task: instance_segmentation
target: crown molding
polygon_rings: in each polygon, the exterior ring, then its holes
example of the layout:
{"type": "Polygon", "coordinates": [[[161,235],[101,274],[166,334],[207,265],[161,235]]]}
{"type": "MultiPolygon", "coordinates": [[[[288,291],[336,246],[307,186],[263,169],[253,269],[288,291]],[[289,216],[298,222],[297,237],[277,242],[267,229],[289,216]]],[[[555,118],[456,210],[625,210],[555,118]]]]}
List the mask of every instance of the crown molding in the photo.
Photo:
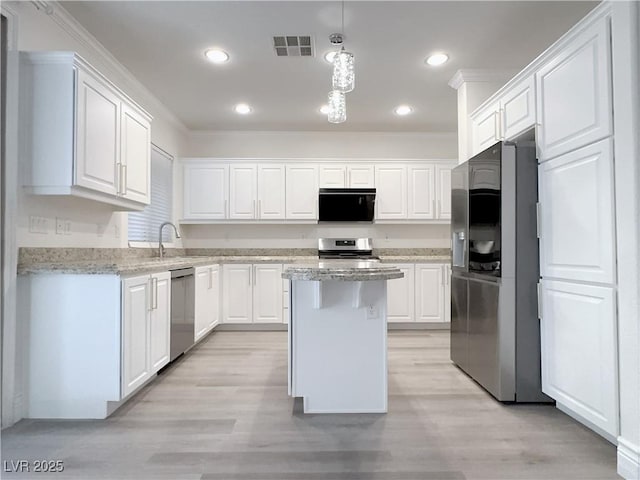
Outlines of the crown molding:
{"type": "Polygon", "coordinates": [[[459,69],[447,84],[457,91],[463,83],[470,82],[484,83],[493,82],[504,82],[513,76],[518,72],[518,69],[459,69]]]}
{"type": "Polygon", "coordinates": [[[147,109],[151,108],[154,112],[157,112],[174,127],[183,133],[188,133],[188,129],[185,124],[154,95],[125,67],[89,32],[70,14],[56,0],[45,2],[33,2],[34,6],[48,16],[64,31],[83,46],[97,55],[103,65],[112,70],[125,79],[129,86],[134,87],[144,95],[144,101],[138,102],[147,104],[147,109]]]}

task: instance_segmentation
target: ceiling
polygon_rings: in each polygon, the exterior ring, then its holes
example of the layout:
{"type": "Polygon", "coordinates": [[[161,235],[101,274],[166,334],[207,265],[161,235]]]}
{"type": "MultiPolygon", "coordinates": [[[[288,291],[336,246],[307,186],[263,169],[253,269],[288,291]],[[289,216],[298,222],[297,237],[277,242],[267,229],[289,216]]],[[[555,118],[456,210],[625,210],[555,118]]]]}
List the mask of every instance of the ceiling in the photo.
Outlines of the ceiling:
{"type": "Polygon", "coordinates": [[[447,83],[458,69],[521,69],[557,39],[598,3],[570,1],[510,2],[346,1],[344,7],[345,48],[355,54],[356,89],[347,95],[347,122],[337,125],[331,124],[317,110],[325,102],[330,86],[331,68],[322,55],[330,49],[329,34],[340,31],[342,3],[305,1],[274,2],[268,1],[74,1],[60,3],[191,130],[388,131],[425,132],[451,132],[457,129],[456,93],[447,83]],[[273,35],[311,35],[315,48],[314,57],[276,57],[272,42],[273,35]],[[211,64],[204,58],[204,50],[212,46],[220,47],[230,54],[230,61],[222,65],[211,64]],[[451,60],[439,68],[424,64],[425,57],[436,50],[448,53],[451,60]],[[414,113],[401,118],[393,113],[394,107],[404,103],[413,105],[414,113]],[[238,115],[232,108],[239,102],[249,103],[254,109],[249,115],[238,115]]]}

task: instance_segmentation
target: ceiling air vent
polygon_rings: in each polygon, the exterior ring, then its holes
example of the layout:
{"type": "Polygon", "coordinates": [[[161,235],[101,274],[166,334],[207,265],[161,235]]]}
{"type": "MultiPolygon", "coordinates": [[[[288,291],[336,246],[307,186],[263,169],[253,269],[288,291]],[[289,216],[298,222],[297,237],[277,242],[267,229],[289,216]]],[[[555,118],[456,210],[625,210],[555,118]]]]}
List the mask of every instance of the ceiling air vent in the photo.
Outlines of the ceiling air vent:
{"type": "Polygon", "coordinates": [[[273,44],[275,52],[277,56],[295,56],[312,57],[313,55],[312,39],[310,35],[301,35],[297,36],[283,35],[273,37],[273,44]]]}

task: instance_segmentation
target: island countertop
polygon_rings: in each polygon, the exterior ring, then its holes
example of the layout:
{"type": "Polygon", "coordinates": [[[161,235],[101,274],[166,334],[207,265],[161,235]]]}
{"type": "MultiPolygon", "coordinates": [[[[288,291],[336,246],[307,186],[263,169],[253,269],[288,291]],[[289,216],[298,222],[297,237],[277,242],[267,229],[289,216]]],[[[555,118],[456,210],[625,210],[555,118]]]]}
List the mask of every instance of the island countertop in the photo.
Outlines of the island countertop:
{"type": "Polygon", "coordinates": [[[398,268],[391,265],[383,265],[379,262],[350,260],[344,261],[338,260],[320,261],[316,262],[290,266],[282,273],[282,278],[292,280],[315,281],[340,280],[341,281],[360,281],[387,280],[403,278],[405,274],[398,268]]]}

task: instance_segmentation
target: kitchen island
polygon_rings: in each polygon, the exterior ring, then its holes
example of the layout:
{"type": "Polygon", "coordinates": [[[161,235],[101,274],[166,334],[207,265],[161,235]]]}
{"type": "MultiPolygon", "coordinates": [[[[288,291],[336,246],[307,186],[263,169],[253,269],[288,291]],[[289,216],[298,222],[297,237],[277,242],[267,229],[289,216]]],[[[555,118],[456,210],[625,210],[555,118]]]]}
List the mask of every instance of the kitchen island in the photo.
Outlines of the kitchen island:
{"type": "Polygon", "coordinates": [[[405,275],[396,267],[369,261],[348,260],[329,260],[307,265],[297,265],[287,268],[282,276],[290,281],[289,367],[288,372],[289,394],[294,397],[303,397],[304,413],[385,413],[387,409],[387,352],[386,281],[401,278],[405,275]]]}

